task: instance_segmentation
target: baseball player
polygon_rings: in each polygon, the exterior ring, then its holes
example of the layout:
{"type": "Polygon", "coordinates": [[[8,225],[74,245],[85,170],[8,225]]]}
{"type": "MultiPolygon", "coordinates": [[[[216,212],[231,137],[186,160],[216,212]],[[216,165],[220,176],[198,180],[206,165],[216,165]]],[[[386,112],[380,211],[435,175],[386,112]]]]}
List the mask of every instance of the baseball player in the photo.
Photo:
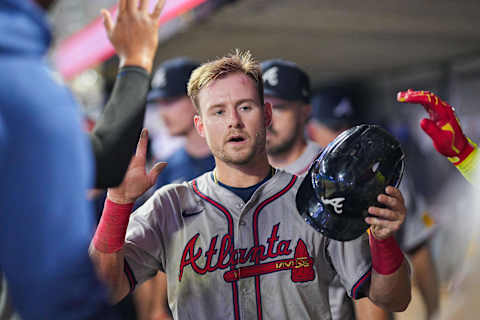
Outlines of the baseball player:
{"type": "MultiPolygon", "coordinates": [[[[428,216],[425,199],[415,191],[414,186],[409,175],[405,173],[400,189],[404,197],[408,213],[405,222],[396,234],[396,238],[400,246],[411,258],[414,269],[414,274],[427,307],[428,318],[433,318],[438,310],[439,296],[435,265],[432,260],[428,244],[434,233],[433,220],[428,216]]],[[[325,147],[329,143],[339,134],[354,125],[359,117],[359,112],[352,95],[344,88],[331,87],[317,93],[312,99],[313,116],[308,125],[308,133],[325,147]]],[[[366,298],[356,302],[356,319],[388,319],[391,315],[372,304],[366,298]]],[[[335,319],[341,319],[340,315],[351,309],[351,301],[345,294],[344,290],[334,286],[331,290],[332,312],[335,319]]]]}
{"type": "Polygon", "coordinates": [[[434,146],[439,153],[447,157],[468,181],[472,183],[478,160],[477,161],[478,147],[474,142],[464,135],[458,119],[452,106],[438,98],[435,94],[428,91],[415,91],[410,89],[403,92],[398,92],[397,97],[397,101],[407,103],[417,103],[422,105],[429,114],[429,118],[424,118],[420,124],[422,129],[429,135],[433,142],[434,146]]]}
{"type": "Polygon", "coordinates": [[[261,63],[264,91],[264,100],[272,105],[272,124],[267,130],[267,147],[268,159],[271,165],[296,175],[305,175],[311,164],[321,151],[320,145],[305,137],[305,127],[311,112],[310,97],[310,83],[308,75],[293,62],[277,59],[265,61],[261,63]]]}
{"type": "Polygon", "coordinates": [[[78,108],[69,91],[54,80],[44,58],[51,40],[51,34],[44,11],[55,1],[49,0],[5,0],[0,2],[0,13],[2,24],[0,46],[0,66],[3,72],[0,78],[0,139],[2,176],[0,209],[3,228],[0,265],[6,279],[0,287],[0,319],[15,318],[4,299],[8,282],[12,300],[23,319],[66,319],[107,318],[106,295],[94,272],[86,252],[94,222],[86,198],[86,189],[93,186],[93,160],[97,163],[96,187],[117,186],[122,180],[138,138],[143,120],[145,98],[148,90],[150,72],[158,41],[157,22],[163,5],[160,1],[152,15],[146,11],[147,1],[129,3],[128,17],[125,17],[128,1],[121,0],[119,4],[121,20],[114,24],[108,13],[104,13],[107,32],[120,57],[121,70],[116,84],[114,97],[106,107],[104,118],[90,137],[91,147],[81,129],[78,108]],[[137,41],[132,43],[129,37],[130,32],[137,34],[137,41]],[[83,307],[73,309],[80,300],[83,307]]]}
{"type": "Polygon", "coordinates": [[[368,212],[374,216],[364,219],[374,228],[370,236],[365,233],[355,240],[343,242],[328,239],[307,225],[297,212],[295,197],[303,179],[271,167],[268,162],[266,150],[266,129],[271,123],[271,104],[264,103],[261,70],[248,53],[237,52],[203,65],[194,71],[189,82],[188,93],[199,113],[194,120],[199,134],[205,138],[215,159],[216,167],[193,181],[162,187],[130,217],[134,200],[152,185],[164,164],[158,164],[149,174],[145,170],[146,131],[142,135],[137,150],[124,180],[119,187],[109,189],[105,209],[90,248],[90,253],[102,278],[109,284],[113,300],[118,301],[138,284],[150,278],[159,270],[165,271],[168,279],[168,300],[174,319],[292,319],[331,318],[327,293],[329,280],[337,274],[353,299],[365,296],[384,308],[394,311],[405,310],[410,300],[409,267],[392,235],[402,223],[406,212],[399,189],[389,187],[377,198],[386,208],[370,207],[368,212]]]}

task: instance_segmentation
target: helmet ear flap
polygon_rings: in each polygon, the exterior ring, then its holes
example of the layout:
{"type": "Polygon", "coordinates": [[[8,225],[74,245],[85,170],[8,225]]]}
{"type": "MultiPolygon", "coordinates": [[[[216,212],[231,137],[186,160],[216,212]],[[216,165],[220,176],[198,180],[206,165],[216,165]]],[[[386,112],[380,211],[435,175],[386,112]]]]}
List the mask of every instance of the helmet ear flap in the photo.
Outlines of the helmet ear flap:
{"type": "Polygon", "coordinates": [[[367,230],[369,226],[364,220],[368,215],[368,206],[380,206],[376,200],[378,194],[383,193],[387,185],[399,186],[405,166],[404,155],[399,142],[386,131],[375,125],[362,125],[350,129],[337,137],[321,154],[312,164],[297,193],[296,202],[299,213],[314,229],[330,238],[341,241],[347,241],[355,239],[367,230]]]}

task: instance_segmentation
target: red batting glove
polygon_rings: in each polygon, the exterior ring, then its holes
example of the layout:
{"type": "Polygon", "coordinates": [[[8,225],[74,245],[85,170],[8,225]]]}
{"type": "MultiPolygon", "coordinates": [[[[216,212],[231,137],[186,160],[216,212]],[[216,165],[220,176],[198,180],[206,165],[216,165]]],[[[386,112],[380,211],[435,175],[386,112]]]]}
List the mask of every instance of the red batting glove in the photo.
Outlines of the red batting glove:
{"type": "Polygon", "coordinates": [[[449,159],[457,166],[474,151],[474,147],[469,141],[462,131],[458,118],[456,116],[454,108],[447,103],[443,101],[434,94],[428,91],[415,91],[410,89],[406,91],[398,92],[397,97],[397,101],[401,102],[421,104],[429,114],[429,118],[422,119],[420,123],[421,128],[430,136],[433,141],[434,146],[438,152],[447,157],[455,159],[449,159]]]}

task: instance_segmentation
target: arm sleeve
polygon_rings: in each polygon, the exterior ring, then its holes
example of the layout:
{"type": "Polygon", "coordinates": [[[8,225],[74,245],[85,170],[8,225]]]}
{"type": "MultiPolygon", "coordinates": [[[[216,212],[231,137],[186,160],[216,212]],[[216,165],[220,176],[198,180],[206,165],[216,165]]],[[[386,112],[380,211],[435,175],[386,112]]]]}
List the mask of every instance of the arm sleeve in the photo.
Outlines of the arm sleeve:
{"type": "Polygon", "coordinates": [[[91,144],[92,143],[96,166],[96,171],[95,188],[102,188],[112,187],[121,183],[139,138],[144,119],[146,98],[149,88],[149,74],[142,68],[129,66],[121,69],[119,73],[111,96],[106,106],[102,117],[97,123],[93,131],[90,135],[91,144]]]}
{"type": "Polygon", "coordinates": [[[358,299],[367,296],[370,281],[371,271],[371,259],[368,238],[366,231],[363,235],[356,239],[351,241],[342,242],[330,239],[327,248],[327,254],[332,264],[338,275],[340,281],[345,288],[349,296],[354,299],[358,299]]]}

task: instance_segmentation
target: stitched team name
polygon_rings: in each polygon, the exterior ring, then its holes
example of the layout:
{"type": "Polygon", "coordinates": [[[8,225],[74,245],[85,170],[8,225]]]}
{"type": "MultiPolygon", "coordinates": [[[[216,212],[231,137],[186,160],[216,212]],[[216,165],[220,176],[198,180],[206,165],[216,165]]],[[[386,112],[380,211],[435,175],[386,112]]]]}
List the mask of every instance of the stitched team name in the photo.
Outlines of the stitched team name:
{"type": "Polygon", "coordinates": [[[249,249],[243,248],[234,249],[232,243],[230,234],[225,234],[220,241],[220,248],[217,248],[218,235],[211,238],[208,250],[205,253],[206,261],[202,267],[197,261],[202,255],[204,251],[201,247],[195,250],[195,246],[200,234],[198,233],[191,238],[186,245],[182,255],[179,274],[179,281],[181,281],[185,267],[190,266],[196,273],[203,274],[209,272],[213,272],[219,269],[224,269],[249,262],[254,263],[258,257],[260,261],[281,256],[291,255],[292,251],[290,248],[291,240],[279,240],[278,234],[279,224],[273,226],[271,234],[267,241],[267,248],[264,245],[254,246],[249,249]]]}

